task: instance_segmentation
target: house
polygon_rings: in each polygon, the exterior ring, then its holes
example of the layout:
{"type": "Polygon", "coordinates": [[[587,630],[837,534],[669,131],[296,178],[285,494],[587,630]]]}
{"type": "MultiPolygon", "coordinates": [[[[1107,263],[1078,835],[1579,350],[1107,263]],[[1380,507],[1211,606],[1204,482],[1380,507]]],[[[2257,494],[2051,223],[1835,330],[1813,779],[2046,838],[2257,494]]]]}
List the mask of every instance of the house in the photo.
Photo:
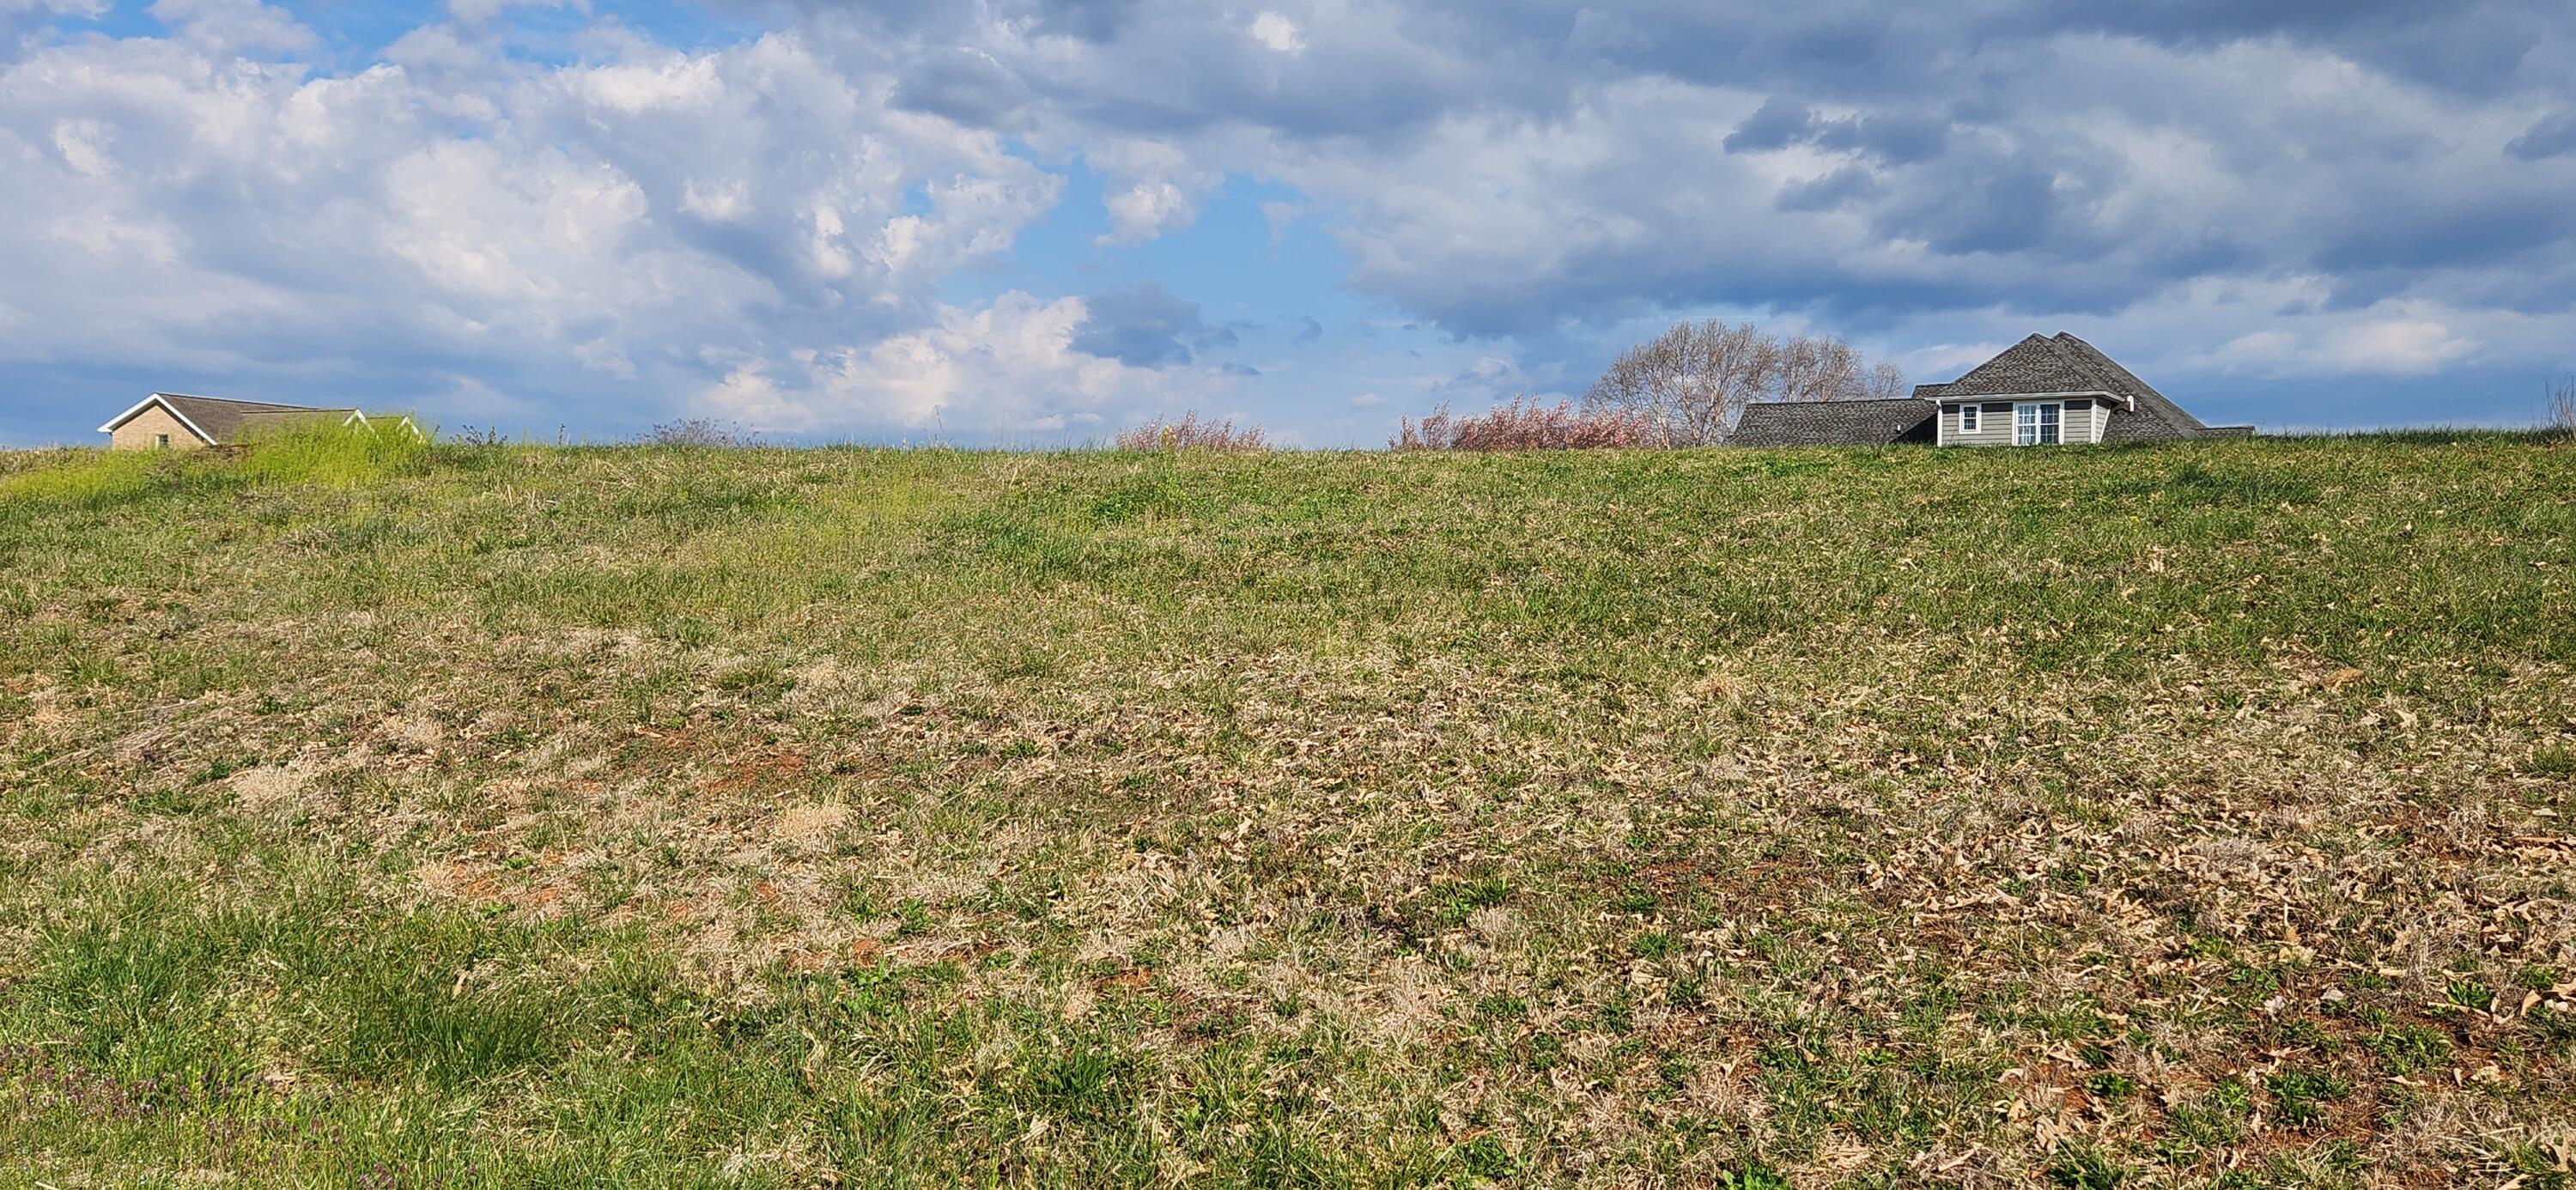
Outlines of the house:
{"type": "Polygon", "coordinates": [[[2160,441],[2250,435],[2252,426],[2209,427],[2082,339],[2062,332],[2053,338],[2034,334],[1951,383],[1916,386],[1912,397],[1890,400],[1756,403],[1746,409],[1728,441],[1745,446],[1875,445],[1923,443],[1947,446],[2016,446],[2160,441]]]}
{"type": "MultiPolygon", "coordinates": [[[[357,408],[320,408],[156,392],[98,428],[109,436],[112,450],[170,450],[236,445],[264,434],[309,422],[376,429],[357,408]]],[[[398,430],[416,435],[420,432],[406,416],[393,423],[398,430]]]]}

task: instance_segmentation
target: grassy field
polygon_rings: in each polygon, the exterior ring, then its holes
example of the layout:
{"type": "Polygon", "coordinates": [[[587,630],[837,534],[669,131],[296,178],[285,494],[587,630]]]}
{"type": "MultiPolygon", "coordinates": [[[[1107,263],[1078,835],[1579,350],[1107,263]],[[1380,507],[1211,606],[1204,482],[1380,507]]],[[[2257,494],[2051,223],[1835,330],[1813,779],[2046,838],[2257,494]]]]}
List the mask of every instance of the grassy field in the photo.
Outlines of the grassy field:
{"type": "Polygon", "coordinates": [[[2427,436],[2068,450],[1196,455],[273,445],[245,457],[0,454],[0,1185],[649,1186],[1537,1185],[2568,1186],[2576,1130],[2576,444],[2520,436],[2427,436]]]}

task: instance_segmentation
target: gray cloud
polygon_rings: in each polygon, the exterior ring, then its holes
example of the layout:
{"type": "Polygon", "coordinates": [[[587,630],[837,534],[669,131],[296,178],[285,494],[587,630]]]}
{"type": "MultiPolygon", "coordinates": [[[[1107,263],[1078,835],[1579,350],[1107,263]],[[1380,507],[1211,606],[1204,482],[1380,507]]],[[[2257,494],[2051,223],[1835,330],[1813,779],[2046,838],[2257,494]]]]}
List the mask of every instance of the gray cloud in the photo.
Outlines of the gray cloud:
{"type": "Polygon", "coordinates": [[[2507,145],[2508,152],[2524,160],[2535,161],[2576,153],[2576,110],[2545,116],[2507,145]]]}
{"type": "Polygon", "coordinates": [[[2341,292],[2386,301],[2514,291],[2474,275],[2567,250],[2568,225],[2551,207],[2576,181],[2565,126],[2502,113],[2576,104],[2576,81],[2550,66],[2576,55],[2576,7],[2550,0],[2475,0],[2433,7],[2406,0],[2118,0],[2096,5],[2010,0],[1931,6],[1871,0],[1802,7],[1701,0],[1424,0],[1315,7],[1305,0],[1212,4],[1138,0],[1110,22],[1113,38],[1032,37],[1025,28],[1092,19],[1042,5],[975,27],[973,44],[1029,89],[1026,117],[1048,144],[1147,144],[1203,167],[1277,177],[1342,214],[1354,285],[1456,334],[1527,336],[1654,311],[1734,304],[1863,319],[1997,306],[2098,312],[2213,279],[2354,273],[2341,292]],[[1297,26],[1296,52],[1280,52],[1249,34],[1265,12],[1297,26]]]}
{"type": "Polygon", "coordinates": [[[1806,105],[1776,94],[1730,132],[1721,144],[1730,153],[1773,151],[1813,139],[1817,119],[1806,105]]]}
{"type": "Polygon", "coordinates": [[[924,52],[898,81],[895,97],[899,107],[936,114],[970,125],[989,127],[1006,125],[1032,98],[1030,90],[1011,72],[985,53],[953,47],[924,52]]]}
{"type": "Polygon", "coordinates": [[[1178,298],[1151,280],[1128,288],[1096,294],[1086,299],[1087,317],[1077,328],[1071,344],[1076,350],[1139,367],[1152,368],[1191,363],[1196,352],[1237,345],[1238,336],[1232,328],[1206,324],[1199,304],[1178,298]]]}
{"type": "Polygon", "coordinates": [[[1730,153],[1774,151],[1801,144],[1842,152],[1865,152],[1890,163],[1909,164],[1939,157],[1949,141],[1949,121],[1912,112],[1825,120],[1803,104],[1775,95],[1725,137],[1721,145],[1730,153]]]}
{"type": "Polygon", "coordinates": [[[1884,195],[1885,188],[1874,171],[1859,164],[1847,164],[1817,178],[1790,184],[1781,191],[1776,204],[1780,210],[1796,212],[1821,212],[1867,202],[1884,195]]]}

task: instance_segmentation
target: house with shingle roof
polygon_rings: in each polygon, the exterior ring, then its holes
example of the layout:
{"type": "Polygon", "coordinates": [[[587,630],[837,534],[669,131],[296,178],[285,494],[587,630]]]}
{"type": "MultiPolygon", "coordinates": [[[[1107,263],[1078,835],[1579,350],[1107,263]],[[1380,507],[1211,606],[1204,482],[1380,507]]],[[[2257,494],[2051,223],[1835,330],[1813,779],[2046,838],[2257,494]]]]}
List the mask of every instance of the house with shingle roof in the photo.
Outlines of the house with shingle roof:
{"type": "Polygon", "coordinates": [[[2063,332],[2054,337],[2034,334],[1953,382],[1917,386],[1910,398],[1891,400],[1758,403],[1746,409],[1728,442],[1745,446],[1879,445],[1915,442],[1947,446],[2018,446],[2162,441],[2250,435],[2252,426],[2209,427],[2084,340],[2063,332]]]}
{"type": "MultiPolygon", "coordinates": [[[[112,450],[171,450],[237,445],[264,435],[307,424],[327,424],[374,430],[374,426],[358,408],[322,408],[156,392],[99,427],[99,432],[109,434],[112,450]]],[[[403,432],[419,434],[409,417],[401,417],[393,424],[403,432]]]]}

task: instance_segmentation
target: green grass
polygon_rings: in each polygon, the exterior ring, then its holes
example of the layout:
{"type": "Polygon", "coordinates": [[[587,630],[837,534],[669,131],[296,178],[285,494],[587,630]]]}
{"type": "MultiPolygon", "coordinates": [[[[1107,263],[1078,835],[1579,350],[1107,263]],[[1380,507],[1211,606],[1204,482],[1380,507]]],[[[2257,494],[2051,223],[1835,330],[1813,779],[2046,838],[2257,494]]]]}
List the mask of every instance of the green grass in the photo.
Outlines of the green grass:
{"type": "Polygon", "coordinates": [[[313,484],[342,487],[378,480],[414,467],[432,449],[428,436],[399,430],[400,416],[383,415],[380,428],[370,429],[300,421],[260,437],[242,460],[237,473],[254,484],[313,484]]]}
{"type": "Polygon", "coordinates": [[[2548,1175],[2576,1109],[2569,758],[2576,750],[2576,447],[2544,436],[2438,433],[2051,451],[1717,451],[1519,456],[468,447],[312,433],[225,455],[0,454],[0,1185],[1401,1185],[2332,1185],[2548,1175]]]}

